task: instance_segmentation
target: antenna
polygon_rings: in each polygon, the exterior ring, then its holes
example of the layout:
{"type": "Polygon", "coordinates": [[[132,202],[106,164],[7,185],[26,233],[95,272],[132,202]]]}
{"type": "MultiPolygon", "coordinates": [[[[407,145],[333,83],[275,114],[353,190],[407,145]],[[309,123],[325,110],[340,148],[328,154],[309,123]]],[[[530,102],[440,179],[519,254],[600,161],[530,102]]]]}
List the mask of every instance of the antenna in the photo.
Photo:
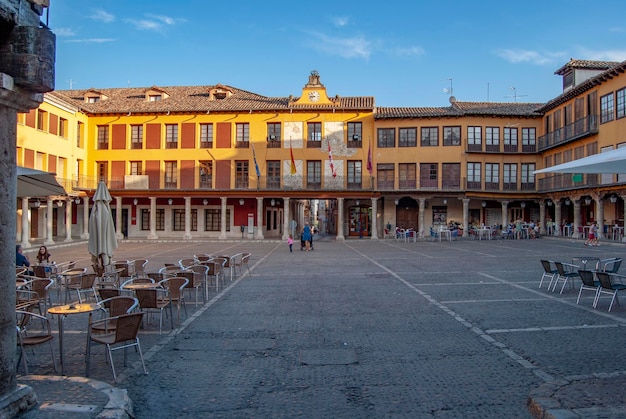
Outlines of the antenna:
{"type": "Polygon", "coordinates": [[[73,90],[74,81],[71,79],[66,82],[69,83],[69,90],[73,90]]]}
{"type": "Polygon", "coordinates": [[[452,78],[448,78],[448,79],[450,83],[450,87],[448,88],[444,88],[443,91],[446,94],[453,96],[453,89],[452,78]]]}
{"type": "Polygon", "coordinates": [[[517,98],[520,97],[524,97],[529,95],[519,95],[516,93],[516,89],[513,85],[510,89],[512,90],[513,94],[505,97],[510,97],[514,98],[514,102],[517,102],[517,98]]]}

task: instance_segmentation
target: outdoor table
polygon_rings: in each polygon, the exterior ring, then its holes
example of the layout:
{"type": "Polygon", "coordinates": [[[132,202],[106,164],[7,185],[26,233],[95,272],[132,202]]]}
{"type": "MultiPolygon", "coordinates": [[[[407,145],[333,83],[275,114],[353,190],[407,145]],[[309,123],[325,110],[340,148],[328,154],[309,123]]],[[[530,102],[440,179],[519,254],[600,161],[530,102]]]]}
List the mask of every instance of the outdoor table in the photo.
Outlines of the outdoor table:
{"type": "Polygon", "coordinates": [[[76,314],[89,313],[89,320],[88,324],[90,323],[92,312],[100,309],[100,304],[92,304],[86,303],[84,304],[74,304],[52,307],[48,309],[48,313],[58,315],[59,339],[59,346],[61,370],[61,374],[65,376],[64,368],[65,364],[64,363],[63,336],[64,335],[63,320],[67,315],[76,314]]]}
{"type": "Polygon", "coordinates": [[[162,287],[157,283],[135,283],[133,284],[127,284],[122,288],[129,290],[148,289],[154,289],[162,287]]]}
{"type": "Polygon", "coordinates": [[[613,226],[613,240],[621,240],[624,231],[624,227],[619,226],[615,226],[614,228],[613,226]]]}
{"type": "Polygon", "coordinates": [[[476,229],[477,231],[479,240],[482,240],[482,236],[484,235],[486,240],[488,239],[491,240],[491,229],[487,227],[483,227],[485,228],[480,228],[476,229]]]}
{"type": "Polygon", "coordinates": [[[584,270],[595,270],[600,259],[599,257],[583,256],[579,257],[572,257],[572,264],[579,266],[579,269],[584,270]],[[594,269],[588,269],[592,267],[594,269]]]}
{"type": "Polygon", "coordinates": [[[572,233],[572,226],[570,225],[567,225],[563,226],[563,236],[568,237],[570,237],[572,233]]]}

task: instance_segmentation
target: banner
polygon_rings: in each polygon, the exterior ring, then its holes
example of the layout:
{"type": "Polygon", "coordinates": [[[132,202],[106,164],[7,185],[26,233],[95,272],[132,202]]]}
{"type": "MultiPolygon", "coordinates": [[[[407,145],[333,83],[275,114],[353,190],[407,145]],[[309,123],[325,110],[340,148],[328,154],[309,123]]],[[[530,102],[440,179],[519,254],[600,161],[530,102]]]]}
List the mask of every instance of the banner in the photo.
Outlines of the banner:
{"type": "Polygon", "coordinates": [[[296,167],[291,144],[291,139],[290,141],[290,155],[291,159],[290,168],[290,174],[292,175],[296,174],[296,167]]]}
{"type": "Polygon", "coordinates": [[[331,150],[330,141],[328,143],[328,150],[330,165],[330,167],[333,178],[335,178],[337,174],[335,169],[333,159],[331,150]]]}
{"type": "Polygon", "coordinates": [[[261,176],[260,170],[257,161],[255,151],[253,144],[251,142],[251,145],[253,153],[253,157],[256,171],[257,177],[258,178],[262,177],[261,176]]]}
{"type": "Polygon", "coordinates": [[[371,139],[370,139],[368,147],[367,169],[369,172],[370,176],[371,176],[373,171],[372,156],[371,143],[371,139]]]}

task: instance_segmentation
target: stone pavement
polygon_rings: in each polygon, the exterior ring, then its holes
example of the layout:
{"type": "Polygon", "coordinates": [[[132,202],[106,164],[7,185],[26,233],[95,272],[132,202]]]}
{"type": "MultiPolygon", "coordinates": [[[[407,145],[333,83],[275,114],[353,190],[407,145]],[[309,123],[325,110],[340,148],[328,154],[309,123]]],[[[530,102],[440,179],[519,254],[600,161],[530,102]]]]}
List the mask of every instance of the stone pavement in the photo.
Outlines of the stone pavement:
{"type": "MultiPolygon", "coordinates": [[[[65,408],[64,417],[126,417],[149,418],[174,417],[526,417],[626,417],[626,367],[620,362],[625,345],[626,306],[617,306],[607,314],[608,298],[601,299],[598,309],[591,308],[592,292],[576,304],[577,290],[566,288],[562,295],[537,288],[542,271],[539,258],[567,261],[576,256],[623,257],[625,246],[611,242],[595,248],[585,248],[580,240],[546,238],[538,240],[425,242],[403,243],[392,240],[316,241],[315,251],[289,253],[286,243],[271,241],[216,242],[123,242],[116,258],[149,258],[148,272],[194,253],[224,253],[253,252],[250,277],[246,272],[198,307],[188,301],[189,316],[174,330],[158,335],[158,324],[149,324],[139,333],[149,374],[144,376],[131,350],[128,367],[122,367],[121,355],[115,359],[121,382],[114,384],[102,351],[93,353],[91,379],[84,379],[84,320],[68,318],[66,333],[66,366],[69,378],[55,376],[44,349],[29,357],[30,372],[40,376],[21,376],[17,381],[33,386],[41,404],[24,418],[58,417],[60,408],[65,408]]],[[[56,261],[75,259],[84,266],[89,265],[85,243],[50,249],[56,261]]]]}

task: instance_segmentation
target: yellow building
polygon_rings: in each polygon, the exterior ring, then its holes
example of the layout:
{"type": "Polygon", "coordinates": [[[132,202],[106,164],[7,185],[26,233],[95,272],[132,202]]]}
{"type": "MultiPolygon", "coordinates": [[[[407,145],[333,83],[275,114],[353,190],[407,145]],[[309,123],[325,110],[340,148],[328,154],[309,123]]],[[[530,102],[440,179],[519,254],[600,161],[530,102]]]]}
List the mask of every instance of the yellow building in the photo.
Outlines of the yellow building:
{"type": "Polygon", "coordinates": [[[624,125],[625,64],[573,60],[556,72],[564,79],[564,93],[548,103],[482,103],[451,100],[450,106],[433,108],[376,108],[373,97],[345,97],[329,94],[314,71],[297,96],[267,97],[225,85],[95,89],[51,92],[39,109],[18,119],[18,164],[55,172],[71,195],[51,216],[56,224],[72,226],[42,230],[34,196],[30,200],[31,216],[30,237],[51,240],[57,235],[87,237],[88,199],[99,180],[105,180],[112,194],[118,236],[132,238],[283,238],[298,233],[306,220],[340,239],[351,236],[382,238],[387,229],[412,228],[417,235],[428,236],[444,226],[460,226],[456,234],[470,235],[472,225],[505,225],[511,220],[535,221],[545,231],[566,217],[574,221],[573,232],[591,220],[623,225],[623,178],[589,175],[581,180],[570,175],[543,176],[537,182],[533,171],[621,145],[624,125]]]}

